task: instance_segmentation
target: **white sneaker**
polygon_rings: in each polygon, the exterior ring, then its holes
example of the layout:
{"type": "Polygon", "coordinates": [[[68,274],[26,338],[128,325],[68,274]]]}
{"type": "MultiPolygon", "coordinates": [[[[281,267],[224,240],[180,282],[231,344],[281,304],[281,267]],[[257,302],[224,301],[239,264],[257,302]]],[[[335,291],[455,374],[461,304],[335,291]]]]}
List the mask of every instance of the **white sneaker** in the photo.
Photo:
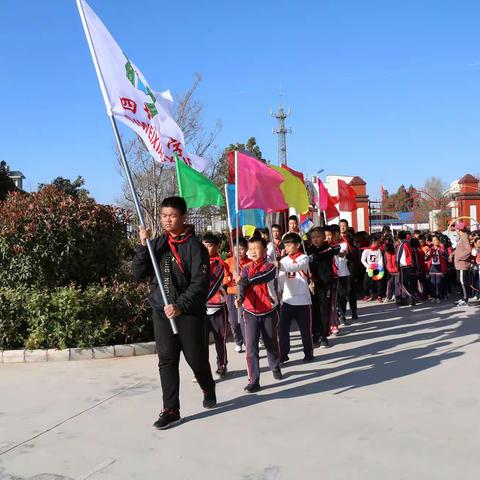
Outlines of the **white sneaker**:
{"type": "Polygon", "coordinates": [[[462,306],[467,306],[469,305],[468,302],[464,301],[465,300],[460,300],[457,304],[457,306],[464,307],[462,306]]]}
{"type": "Polygon", "coordinates": [[[243,351],[243,347],[240,345],[236,345],[235,348],[235,352],[240,353],[244,352],[243,351]]]}
{"type": "Polygon", "coordinates": [[[438,304],[442,303],[440,302],[442,301],[438,298],[434,301],[438,304]]]}

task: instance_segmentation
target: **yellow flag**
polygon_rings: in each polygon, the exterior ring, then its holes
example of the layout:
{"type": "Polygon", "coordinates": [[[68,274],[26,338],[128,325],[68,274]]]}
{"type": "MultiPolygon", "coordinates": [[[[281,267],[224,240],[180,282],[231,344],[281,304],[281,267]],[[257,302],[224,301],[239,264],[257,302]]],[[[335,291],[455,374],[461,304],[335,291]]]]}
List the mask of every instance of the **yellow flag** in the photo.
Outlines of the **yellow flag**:
{"type": "Polygon", "coordinates": [[[243,233],[245,237],[249,237],[253,236],[254,233],[256,229],[257,228],[253,225],[244,225],[243,228],[243,233]]]}
{"type": "Polygon", "coordinates": [[[284,182],[280,185],[280,189],[282,192],[289,207],[293,208],[298,212],[302,214],[309,212],[309,200],[307,190],[304,183],[297,177],[285,169],[279,166],[268,165],[273,169],[279,173],[284,177],[284,182]]]}

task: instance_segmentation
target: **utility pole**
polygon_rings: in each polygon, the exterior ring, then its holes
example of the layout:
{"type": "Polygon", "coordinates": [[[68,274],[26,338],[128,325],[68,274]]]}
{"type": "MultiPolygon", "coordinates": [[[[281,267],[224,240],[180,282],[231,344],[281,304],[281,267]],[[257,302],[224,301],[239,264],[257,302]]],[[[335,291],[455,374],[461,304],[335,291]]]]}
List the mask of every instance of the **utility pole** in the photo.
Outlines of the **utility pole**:
{"type": "Polygon", "coordinates": [[[285,120],[291,113],[291,109],[289,109],[287,114],[284,110],[282,97],[282,93],[280,93],[281,100],[280,101],[280,105],[278,111],[273,113],[270,108],[270,115],[278,120],[278,124],[277,128],[272,128],[272,133],[277,134],[278,136],[278,165],[283,164],[287,165],[286,144],[286,133],[292,133],[291,129],[285,127],[285,120]]]}

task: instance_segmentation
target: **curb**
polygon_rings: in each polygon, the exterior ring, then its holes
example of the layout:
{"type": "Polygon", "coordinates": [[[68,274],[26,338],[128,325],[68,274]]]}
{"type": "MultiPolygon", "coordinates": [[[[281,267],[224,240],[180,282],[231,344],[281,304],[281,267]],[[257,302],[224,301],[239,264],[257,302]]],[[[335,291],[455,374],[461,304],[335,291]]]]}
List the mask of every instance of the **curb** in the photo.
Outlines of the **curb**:
{"type": "Polygon", "coordinates": [[[156,350],[155,342],[144,342],[138,343],[109,346],[104,346],[88,348],[72,348],[60,350],[56,349],[16,350],[6,350],[0,351],[0,363],[23,363],[46,362],[71,361],[119,358],[124,357],[139,356],[155,354],[156,350]]]}

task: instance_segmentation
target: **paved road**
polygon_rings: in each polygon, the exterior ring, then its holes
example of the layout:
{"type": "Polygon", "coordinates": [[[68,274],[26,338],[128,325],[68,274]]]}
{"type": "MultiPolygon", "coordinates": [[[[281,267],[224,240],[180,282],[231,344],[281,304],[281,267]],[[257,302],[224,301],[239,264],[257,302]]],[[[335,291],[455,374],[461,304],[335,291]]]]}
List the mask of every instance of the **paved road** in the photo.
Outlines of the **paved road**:
{"type": "Polygon", "coordinates": [[[78,362],[0,365],[0,478],[11,480],[160,479],[285,480],[316,477],[326,480],[387,479],[478,480],[480,476],[480,307],[461,308],[444,305],[424,304],[413,308],[390,305],[362,305],[360,321],[345,328],[330,349],[318,349],[316,362],[303,365],[298,335],[294,333],[295,352],[285,371],[284,381],[276,382],[266,368],[262,372],[263,391],[254,395],[244,395],[245,376],[244,357],[233,352],[233,345],[229,344],[231,378],[218,384],[219,408],[209,411],[201,409],[202,396],[186,365],[182,365],[182,413],[186,421],[177,428],[163,432],[154,430],[151,425],[160,409],[160,392],[154,356],[78,362]]]}

